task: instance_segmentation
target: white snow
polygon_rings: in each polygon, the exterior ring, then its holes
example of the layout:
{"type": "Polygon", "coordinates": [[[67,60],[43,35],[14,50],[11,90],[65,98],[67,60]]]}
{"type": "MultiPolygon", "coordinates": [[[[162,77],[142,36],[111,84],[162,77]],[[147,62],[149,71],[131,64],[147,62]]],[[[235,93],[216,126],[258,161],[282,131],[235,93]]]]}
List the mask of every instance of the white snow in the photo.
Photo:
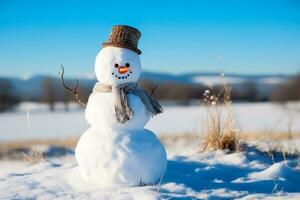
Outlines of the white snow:
{"type": "MultiPolygon", "coordinates": [[[[167,170],[160,183],[143,187],[113,187],[109,188],[89,184],[82,180],[73,154],[63,158],[52,158],[38,164],[30,166],[26,163],[19,161],[0,161],[0,199],[111,199],[248,199],[300,199],[300,175],[299,158],[287,156],[285,161],[281,156],[274,159],[267,154],[259,151],[251,146],[240,152],[229,154],[223,151],[198,153],[199,143],[188,143],[177,140],[167,146],[168,159],[167,170]]],[[[84,110],[72,105],[70,112],[64,112],[60,105],[60,110],[53,113],[48,112],[45,105],[32,104],[30,110],[31,131],[27,130],[26,107],[24,103],[16,112],[0,114],[0,136],[2,140],[38,138],[61,137],[80,135],[88,126],[84,121],[84,110]]],[[[285,106],[271,103],[258,103],[250,104],[246,103],[234,104],[234,112],[238,119],[237,123],[243,131],[287,131],[289,123],[293,131],[300,131],[299,102],[289,104],[285,106]]],[[[198,131],[200,130],[198,123],[203,117],[203,108],[196,106],[187,107],[181,106],[166,107],[164,114],[151,119],[147,127],[159,133],[179,134],[198,131]]],[[[274,149],[279,148],[279,144],[275,142],[262,142],[254,144],[264,146],[269,145],[274,149]]],[[[289,149],[294,145],[299,148],[299,141],[294,140],[283,145],[289,149]]],[[[267,150],[269,148],[259,147],[267,150]]]]}
{"type": "MultiPolygon", "coordinates": [[[[59,159],[49,159],[43,162],[6,174],[0,176],[0,199],[82,199],[194,199],[264,199],[271,198],[300,199],[300,170],[298,158],[287,157],[287,160],[276,158],[277,162],[273,162],[271,157],[249,145],[244,151],[230,154],[224,151],[208,152],[200,153],[196,151],[191,155],[172,156],[168,158],[168,165],[166,173],[160,182],[154,185],[150,185],[141,187],[112,187],[108,188],[86,183],[81,178],[78,167],[74,159],[73,155],[59,159]],[[250,164],[256,161],[256,165],[250,164]]],[[[0,170],[10,167],[0,161],[0,170]]],[[[176,148],[184,149],[186,146],[177,146],[176,148]]]]}
{"type": "MultiPolygon", "coordinates": [[[[89,127],[87,123],[84,119],[84,110],[75,104],[70,106],[70,112],[65,112],[62,105],[58,105],[58,110],[54,112],[49,112],[47,106],[43,104],[38,104],[26,103],[21,105],[17,112],[4,113],[0,114],[0,141],[15,140],[21,140],[35,138],[63,138],[75,136],[80,136],[89,127]],[[31,129],[29,132],[27,127],[26,110],[27,105],[30,109],[30,117],[31,129]]],[[[233,110],[237,125],[242,131],[251,132],[287,132],[290,124],[292,132],[300,132],[300,102],[283,105],[272,103],[233,103],[233,110]]],[[[168,107],[164,107],[164,112],[156,117],[152,118],[145,127],[159,135],[164,134],[201,133],[201,127],[205,117],[205,113],[203,107],[199,106],[172,106],[168,107]]]]}
{"type": "Polygon", "coordinates": [[[28,165],[29,167],[29,163],[24,162],[20,161],[0,161],[0,177],[3,176],[7,175],[8,174],[16,172],[27,167],[28,165]]]}
{"type": "MultiPolygon", "coordinates": [[[[295,132],[300,131],[300,103],[291,103],[284,106],[279,104],[271,103],[233,103],[233,112],[236,126],[242,131],[251,132],[287,132],[290,125],[291,126],[291,130],[295,132]]],[[[171,134],[194,133],[200,133],[202,127],[206,121],[206,113],[204,108],[196,105],[197,106],[190,106],[186,107],[182,106],[169,107],[165,108],[165,112],[157,117],[154,118],[145,126],[149,129],[159,134],[171,134]]]]}
{"type": "Polygon", "coordinates": [[[26,110],[21,110],[17,112],[8,113],[4,113],[0,115],[0,140],[20,140],[42,138],[62,138],[80,135],[84,130],[88,128],[88,124],[84,119],[84,110],[76,108],[70,112],[66,112],[63,110],[61,110],[51,113],[48,110],[38,109],[30,111],[30,117],[29,121],[31,129],[28,131],[28,119],[26,116],[26,110]]]}
{"type": "MultiPolygon", "coordinates": [[[[195,76],[192,81],[195,83],[201,83],[205,85],[210,87],[216,85],[223,85],[224,83],[224,79],[220,76],[195,76]]],[[[231,78],[226,78],[226,83],[231,84],[236,84],[245,82],[245,79],[237,77],[229,77],[231,78]]]]}

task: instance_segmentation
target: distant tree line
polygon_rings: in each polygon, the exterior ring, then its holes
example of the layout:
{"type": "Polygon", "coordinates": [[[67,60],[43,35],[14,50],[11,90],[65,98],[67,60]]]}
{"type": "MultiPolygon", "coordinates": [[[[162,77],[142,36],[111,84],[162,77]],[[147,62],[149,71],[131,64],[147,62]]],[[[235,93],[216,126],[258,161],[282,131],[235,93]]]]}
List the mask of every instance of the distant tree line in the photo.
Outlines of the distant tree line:
{"type": "MultiPolygon", "coordinates": [[[[74,97],[62,87],[60,80],[56,78],[50,77],[45,77],[42,82],[40,88],[41,86],[41,93],[37,95],[35,93],[34,97],[23,96],[19,94],[14,88],[9,79],[0,78],[0,112],[5,112],[3,111],[11,110],[16,107],[19,103],[23,101],[27,101],[40,102],[47,103],[50,111],[55,111],[55,105],[58,101],[64,103],[65,110],[68,111],[70,102],[74,101],[74,97]]],[[[79,86],[78,91],[79,95],[86,101],[90,93],[91,93],[92,87],[83,86],[79,86]]],[[[75,84],[67,81],[70,85],[75,84]]]]}
{"type": "Polygon", "coordinates": [[[300,100],[300,74],[299,74],[295,76],[294,76],[289,82],[282,84],[274,90],[270,98],[271,101],[283,102],[288,101],[300,100]]]}
{"type": "Polygon", "coordinates": [[[11,83],[8,79],[2,79],[4,78],[0,79],[0,112],[1,112],[12,109],[20,102],[20,99],[17,94],[13,93],[14,89],[12,84],[11,83]]]}
{"type": "MultiPolygon", "coordinates": [[[[187,104],[191,100],[198,100],[202,98],[204,91],[208,89],[213,91],[216,94],[221,94],[224,89],[224,85],[216,85],[210,88],[204,85],[196,84],[181,84],[173,82],[168,82],[166,83],[162,83],[158,85],[153,94],[154,97],[160,100],[176,101],[182,104],[187,104]]],[[[234,101],[264,101],[268,100],[266,97],[259,95],[258,91],[255,84],[250,82],[246,82],[243,84],[239,85],[239,88],[232,87],[231,92],[231,96],[234,101]]],[[[149,81],[141,81],[140,86],[150,93],[157,85],[156,83],[149,81]]]]}
{"type": "MultiPolygon", "coordinates": [[[[69,109],[69,104],[71,101],[75,101],[74,96],[69,93],[62,85],[59,79],[56,79],[51,77],[47,77],[43,80],[42,85],[42,89],[43,93],[40,100],[43,102],[47,103],[49,106],[49,110],[54,112],[55,108],[55,103],[59,102],[63,102],[65,106],[65,110],[68,111],[69,109]]],[[[88,97],[92,90],[92,87],[78,85],[78,91],[79,95],[83,98],[84,101],[87,101],[88,97]]],[[[70,85],[74,84],[73,82],[67,81],[66,82],[70,85]]]]}
{"type": "MultiPolygon", "coordinates": [[[[205,90],[209,89],[213,90],[216,94],[220,93],[224,89],[224,85],[217,85],[212,88],[198,84],[187,84],[175,82],[165,82],[157,84],[158,83],[148,80],[142,80],[138,84],[156,98],[162,101],[173,101],[182,104],[187,104],[192,100],[198,100],[202,98],[205,90]]],[[[286,83],[281,84],[274,88],[272,91],[265,95],[260,92],[255,83],[251,82],[246,82],[233,87],[231,91],[231,97],[233,101],[274,101],[283,102],[293,100],[300,100],[300,74],[299,74],[286,83]]],[[[35,97],[29,100],[39,102],[43,102],[48,104],[51,111],[55,110],[55,104],[58,102],[63,102],[65,106],[65,110],[69,110],[69,103],[72,101],[76,101],[74,97],[63,88],[59,79],[51,77],[45,77],[40,87],[42,92],[35,97]]],[[[28,96],[25,100],[21,95],[16,93],[9,79],[0,79],[0,112],[12,109],[21,101],[28,101],[28,96]]],[[[94,85],[80,84],[78,90],[79,95],[84,102],[86,102],[93,88],[94,85]]],[[[73,81],[68,80],[65,82],[69,85],[75,85],[73,81]]]]}

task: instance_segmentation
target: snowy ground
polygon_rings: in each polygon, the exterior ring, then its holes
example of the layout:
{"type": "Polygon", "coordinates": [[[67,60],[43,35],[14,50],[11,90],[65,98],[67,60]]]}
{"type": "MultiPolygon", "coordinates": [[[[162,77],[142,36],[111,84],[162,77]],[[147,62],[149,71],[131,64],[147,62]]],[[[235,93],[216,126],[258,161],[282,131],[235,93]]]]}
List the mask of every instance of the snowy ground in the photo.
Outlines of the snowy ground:
{"type": "MultiPolygon", "coordinates": [[[[84,118],[84,110],[76,105],[71,105],[70,112],[66,112],[60,107],[58,111],[50,113],[47,106],[33,103],[25,103],[15,112],[0,114],[0,141],[29,139],[38,138],[61,138],[79,136],[89,127],[84,118]]],[[[233,110],[236,120],[236,124],[242,131],[251,132],[287,132],[290,125],[293,132],[300,132],[300,102],[284,106],[271,103],[234,103],[233,110]]],[[[172,106],[164,108],[164,113],[150,120],[146,127],[159,135],[165,134],[199,133],[201,130],[201,122],[205,122],[205,113],[203,107],[197,106],[172,106]]]]}
{"type": "MultiPolygon", "coordinates": [[[[163,135],[167,147],[168,165],[166,173],[159,184],[140,187],[120,188],[102,188],[85,183],[81,178],[74,157],[74,149],[63,149],[52,146],[41,146],[35,149],[44,153],[44,160],[35,164],[17,159],[6,159],[2,156],[0,163],[0,199],[39,199],[43,200],[52,199],[133,199],[139,200],[156,199],[300,199],[300,164],[299,153],[290,155],[290,149],[300,149],[300,142],[295,139],[288,141],[264,141],[248,142],[240,152],[230,153],[224,151],[206,152],[199,152],[199,141],[196,137],[187,140],[177,139],[168,139],[168,137],[178,136],[184,133],[199,132],[204,113],[202,108],[198,106],[184,107],[166,107],[164,114],[151,120],[147,127],[159,134],[163,135]],[[285,152],[269,150],[281,150],[281,145],[289,150],[285,152]]],[[[4,141],[36,138],[41,139],[76,136],[80,135],[89,126],[85,123],[83,110],[73,105],[70,112],[64,112],[62,109],[53,113],[48,113],[46,105],[29,104],[22,104],[16,112],[0,114],[0,142],[4,141]]],[[[286,132],[289,127],[295,132],[300,131],[300,103],[295,103],[285,107],[268,103],[244,104],[234,104],[234,112],[238,125],[242,130],[250,132],[286,132]]],[[[9,155],[15,158],[15,151],[9,155]]],[[[28,153],[25,148],[17,151],[23,151],[28,153]]]]}
{"type": "Polygon", "coordinates": [[[229,153],[222,151],[198,153],[196,143],[194,145],[184,146],[178,145],[167,149],[169,154],[167,172],[160,183],[150,186],[124,188],[100,188],[96,186],[87,184],[81,178],[72,151],[59,158],[46,156],[44,161],[33,165],[20,161],[0,161],[0,199],[40,199],[44,200],[61,199],[133,199],[139,200],[156,199],[263,199],[267,198],[290,199],[300,199],[300,161],[298,157],[286,155],[285,159],[280,153],[274,153],[273,157],[250,146],[246,146],[243,151],[235,153],[229,153]],[[175,149],[182,149],[181,154],[172,151],[175,149]]]}

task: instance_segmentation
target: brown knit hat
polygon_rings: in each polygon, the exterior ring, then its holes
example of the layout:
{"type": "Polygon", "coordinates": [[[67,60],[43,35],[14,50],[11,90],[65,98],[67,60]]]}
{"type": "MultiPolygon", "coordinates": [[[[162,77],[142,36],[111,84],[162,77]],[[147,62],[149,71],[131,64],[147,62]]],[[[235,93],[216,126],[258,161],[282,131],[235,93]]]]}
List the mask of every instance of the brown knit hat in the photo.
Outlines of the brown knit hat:
{"type": "Polygon", "coordinates": [[[112,31],[109,38],[109,42],[105,43],[102,44],[102,47],[112,46],[126,48],[131,50],[139,54],[141,54],[141,51],[137,48],[139,39],[141,35],[140,31],[135,28],[129,26],[123,25],[117,25],[112,27],[112,31]]]}

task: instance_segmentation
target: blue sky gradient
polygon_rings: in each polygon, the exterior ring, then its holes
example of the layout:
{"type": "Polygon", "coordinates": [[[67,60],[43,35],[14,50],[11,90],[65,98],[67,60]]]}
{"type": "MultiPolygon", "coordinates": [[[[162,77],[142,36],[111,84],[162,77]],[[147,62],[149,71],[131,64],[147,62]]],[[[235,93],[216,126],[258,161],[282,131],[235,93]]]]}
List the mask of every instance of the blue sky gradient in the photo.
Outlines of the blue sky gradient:
{"type": "Polygon", "coordinates": [[[49,74],[56,75],[60,64],[64,64],[68,75],[75,76],[93,74],[95,56],[101,47],[101,43],[107,41],[112,25],[119,24],[126,24],[138,28],[142,33],[139,47],[143,52],[141,57],[144,70],[174,73],[199,72],[217,72],[224,71],[229,73],[246,74],[294,74],[300,72],[300,1],[294,0],[257,0],[241,1],[237,0],[153,1],[91,1],[27,0],[0,0],[0,76],[20,76],[36,74],[49,74]]]}

